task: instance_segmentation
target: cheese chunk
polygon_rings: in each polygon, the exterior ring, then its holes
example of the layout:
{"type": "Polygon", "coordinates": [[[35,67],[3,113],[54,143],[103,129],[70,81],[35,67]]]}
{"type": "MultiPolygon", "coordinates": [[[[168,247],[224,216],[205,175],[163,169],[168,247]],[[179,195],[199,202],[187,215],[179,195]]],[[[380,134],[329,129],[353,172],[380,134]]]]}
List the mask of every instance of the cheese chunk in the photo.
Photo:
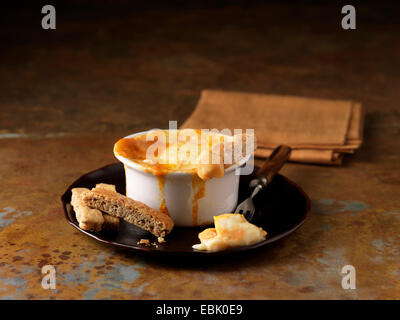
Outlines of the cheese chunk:
{"type": "Polygon", "coordinates": [[[214,217],[215,228],[209,228],[199,233],[200,244],[193,245],[193,248],[197,250],[214,251],[219,251],[234,247],[251,245],[265,240],[267,233],[262,229],[250,223],[240,214],[223,214],[214,217]]]}

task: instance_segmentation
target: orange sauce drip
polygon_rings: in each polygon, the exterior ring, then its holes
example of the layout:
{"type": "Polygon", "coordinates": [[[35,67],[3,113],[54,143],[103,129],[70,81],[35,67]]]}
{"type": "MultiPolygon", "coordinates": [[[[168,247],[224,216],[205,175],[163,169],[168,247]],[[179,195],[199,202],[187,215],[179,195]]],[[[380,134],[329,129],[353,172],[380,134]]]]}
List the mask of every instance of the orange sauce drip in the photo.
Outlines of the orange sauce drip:
{"type": "Polygon", "coordinates": [[[201,179],[196,175],[194,173],[192,176],[192,189],[194,193],[192,209],[192,217],[193,225],[198,225],[198,200],[204,197],[205,195],[205,183],[207,182],[201,179]]]}
{"type": "Polygon", "coordinates": [[[166,205],[165,198],[164,189],[165,191],[165,175],[160,175],[162,176],[157,176],[158,183],[159,189],[159,193],[161,201],[159,209],[159,211],[168,215],[170,214],[166,205]]]}

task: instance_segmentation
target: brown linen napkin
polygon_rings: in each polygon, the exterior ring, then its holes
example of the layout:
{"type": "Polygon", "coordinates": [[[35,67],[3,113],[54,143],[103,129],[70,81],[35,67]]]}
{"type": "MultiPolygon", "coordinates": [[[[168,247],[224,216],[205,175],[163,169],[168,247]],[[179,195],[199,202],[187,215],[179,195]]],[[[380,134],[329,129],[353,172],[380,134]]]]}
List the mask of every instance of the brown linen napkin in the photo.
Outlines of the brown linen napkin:
{"type": "Polygon", "coordinates": [[[361,104],[352,101],[332,100],[286,96],[204,90],[193,113],[183,124],[180,128],[205,128],[210,129],[215,128],[219,130],[226,128],[231,129],[254,129],[258,147],[255,153],[256,157],[266,158],[278,144],[289,144],[293,149],[290,160],[299,162],[329,164],[340,164],[344,153],[353,153],[362,144],[363,116],[361,104]]]}

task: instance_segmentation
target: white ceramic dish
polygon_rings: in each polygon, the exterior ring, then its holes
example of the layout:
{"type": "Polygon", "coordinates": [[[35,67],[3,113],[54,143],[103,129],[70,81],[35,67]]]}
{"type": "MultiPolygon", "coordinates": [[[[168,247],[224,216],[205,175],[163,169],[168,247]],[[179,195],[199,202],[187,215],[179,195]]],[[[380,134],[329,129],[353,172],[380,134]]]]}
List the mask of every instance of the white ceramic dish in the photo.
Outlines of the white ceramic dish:
{"type": "MultiPolygon", "coordinates": [[[[189,227],[207,225],[213,223],[213,216],[234,211],[237,204],[239,184],[239,177],[240,167],[248,161],[251,155],[249,155],[239,163],[233,165],[226,169],[223,177],[219,178],[213,178],[204,182],[204,197],[195,200],[198,190],[193,185],[193,174],[182,172],[173,172],[165,174],[165,179],[161,179],[150,173],[146,172],[140,164],[114,153],[115,157],[124,164],[126,181],[126,196],[138,201],[140,201],[153,208],[158,210],[162,203],[163,199],[170,215],[176,226],[189,227]]],[[[124,138],[131,138],[137,135],[145,134],[153,130],[132,134],[124,138]]]]}

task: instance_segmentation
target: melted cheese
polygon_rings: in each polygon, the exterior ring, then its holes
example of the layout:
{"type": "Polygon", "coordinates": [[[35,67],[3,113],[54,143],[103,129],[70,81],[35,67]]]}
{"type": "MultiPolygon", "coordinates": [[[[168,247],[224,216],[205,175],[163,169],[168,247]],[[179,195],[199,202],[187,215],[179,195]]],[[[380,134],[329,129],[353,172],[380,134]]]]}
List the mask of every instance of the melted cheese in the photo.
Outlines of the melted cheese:
{"type": "Polygon", "coordinates": [[[232,159],[225,161],[224,152],[231,155],[235,149],[239,142],[246,144],[246,135],[241,135],[229,136],[217,133],[191,129],[182,129],[180,130],[157,130],[130,138],[121,139],[115,144],[114,149],[115,153],[142,165],[146,171],[152,173],[157,176],[162,176],[170,172],[184,172],[196,174],[203,180],[222,177],[226,168],[232,165],[232,159]]]}
{"type": "Polygon", "coordinates": [[[265,240],[267,233],[262,229],[250,223],[240,214],[223,214],[214,217],[215,228],[209,228],[199,233],[200,244],[193,245],[193,248],[198,250],[215,251],[219,251],[234,247],[251,245],[265,240]]]}

